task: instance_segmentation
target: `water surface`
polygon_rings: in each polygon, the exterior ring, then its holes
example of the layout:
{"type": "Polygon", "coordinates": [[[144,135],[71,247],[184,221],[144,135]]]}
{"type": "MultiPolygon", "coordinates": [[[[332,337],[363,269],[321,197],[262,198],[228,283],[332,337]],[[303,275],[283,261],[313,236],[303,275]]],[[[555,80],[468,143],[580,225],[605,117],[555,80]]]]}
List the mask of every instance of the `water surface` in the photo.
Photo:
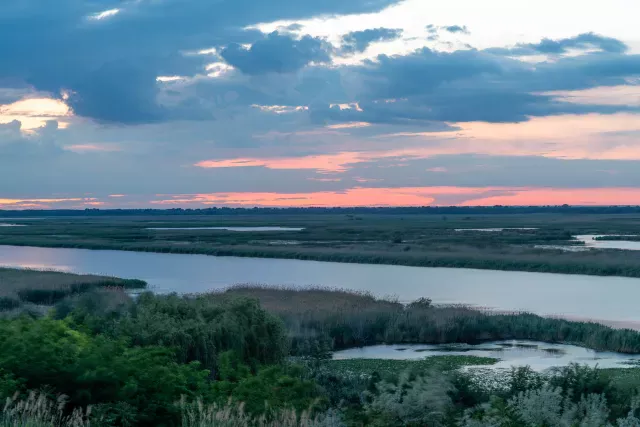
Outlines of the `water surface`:
{"type": "Polygon", "coordinates": [[[537,371],[541,371],[554,367],[566,366],[573,362],[594,367],[607,368],[637,367],[640,362],[640,355],[632,355],[610,352],[599,352],[578,346],[529,341],[514,341],[498,341],[475,345],[381,345],[357,348],[334,352],[332,357],[339,360],[350,359],[382,359],[405,360],[417,360],[429,357],[447,355],[460,355],[486,357],[500,359],[499,363],[489,366],[496,369],[509,368],[515,366],[528,366],[537,371]]]}
{"type": "Polygon", "coordinates": [[[599,237],[603,237],[606,235],[579,235],[574,237],[580,241],[584,242],[585,246],[589,248],[602,249],[609,249],[632,250],[640,250],[640,242],[638,241],[610,240],[612,241],[602,240],[594,240],[599,237]]]}
{"type": "Polygon", "coordinates": [[[538,228],[464,228],[460,229],[453,230],[459,232],[470,231],[493,232],[499,232],[513,230],[538,230],[538,228]]]}
{"type": "Polygon", "coordinates": [[[18,224],[4,223],[0,223],[0,227],[23,227],[27,225],[18,224]]]}
{"type": "Polygon", "coordinates": [[[146,280],[156,292],[198,293],[244,283],[301,287],[316,285],[367,291],[379,296],[394,295],[404,302],[428,296],[436,303],[449,304],[465,304],[503,311],[526,311],[544,315],[558,315],[579,320],[591,319],[624,327],[640,327],[640,279],[630,278],[448,268],[435,268],[325,262],[279,259],[226,257],[135,252],[73,249],[0,246],[0,266],[54,269],[85,274],[96,274],[146,280]]]}
{"type": "Polygon", "coordinates": [[[258,232],[281,231],[301,231],[305,228],[281,227],[275,227],[263,226],[261,227],[165,227],[167,228],[162,227],[146,228],[149,230],[165,231],[182,230],[220,230],[240,232],[258,232]]]}

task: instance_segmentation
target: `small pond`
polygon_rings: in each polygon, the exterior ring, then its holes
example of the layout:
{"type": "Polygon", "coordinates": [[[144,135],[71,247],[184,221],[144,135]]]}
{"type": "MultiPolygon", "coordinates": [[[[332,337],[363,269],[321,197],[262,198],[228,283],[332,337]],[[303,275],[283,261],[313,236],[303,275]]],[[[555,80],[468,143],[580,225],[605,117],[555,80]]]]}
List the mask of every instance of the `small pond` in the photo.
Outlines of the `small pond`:
{"type": "Polygon", "coordinates": [[[186,227],[182,228],[172,227],[162,228],[164,227],[146,228],[149,230],[163,231],[186,230],[221,230],[239,232],[260,232],[283,231],[301,231],[305,228],[281,227],[273,227],[265,226],[263,227],[186,227]]]}
{"type": "MultiPolygon", "coordinates": [[[[602,249],[609,249],[632,250],[640,250],[640,241],[611,240],[610,241],[604,240],[596,240],[596,238],[603,237],[603,235],[579,235],[575,236],[576,240],[584,242],[585,246],[589,248],[602,249]]],[[[621,237],[637,237],[635,236],[618,236],[621,237]]]]}
{"type": "Polygon", "coordinates": [[[496,369],[509,368],[516,366],[528,366],[537,371],[542,371],[554,367],[560,367],[575,363],[603,368],[614,368],[635,367],[640,365],[640,355],[632,355],[610,352],[599,352],[581,347],[570,345],[528,341],[511,340],[491,342],[477,345],[459,344],[433,345],[381,345],[350,349],[334,352],[333,358],[338,360],[353,359],[375,359],[416,360],[428,357],[448,355],[462,355],[498,358],[499,362],[490,366],[496,369]]]}

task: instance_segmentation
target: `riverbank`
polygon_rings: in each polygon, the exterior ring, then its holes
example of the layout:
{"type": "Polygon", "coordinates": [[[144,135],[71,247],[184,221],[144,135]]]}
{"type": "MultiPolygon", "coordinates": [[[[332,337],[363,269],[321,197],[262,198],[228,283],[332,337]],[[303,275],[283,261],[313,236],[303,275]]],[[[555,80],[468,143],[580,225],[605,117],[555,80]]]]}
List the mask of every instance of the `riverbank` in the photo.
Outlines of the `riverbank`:
{"type": "Polygon", "coordinates": [[[65,298],[75,294],[84,293],[94,289],[101,288],[142,289],[146,287],[146,282],[134,279],[124,279],[94,275],[82,275],[51,271],[45,271],[26,269],[16,269],[0,268],[0,311],[5,310],[18,309],[24,304],[51,305],[65,298]]]}
{"type": "Polygon", "coordinates": [[[149,288],[157,293],[193,294],[225,289],[231,285],[252,283],[275,287],[283,285],[299,288],[314,286],[351,289],[371,293],[377,296],[392,295],[405,303],[428,296],[437,304],[463,304],[503,313],[526,312],[585,321],[614,322],[621,325],[640,322],[636,301],[640,298],[640,281],[634,278],[606,277],[465,269],[412,267],[255,258],[221,257],[118,251],[0,246],[0,265],[12,267],[35,267],[82,273],[142,279],[149,283],[149,288]]]}
{"type": "Polygon", "coordinates": [[[79,241],[65,242],[53,242],[31,241],[27,239],[5,239],[0,245],[7,246],[15,246],[99,250],[109,250],[173,254],[278,259],[285,259],[362,264],[398,265],[416,267],[462,268],[483,270],[512,271],[600,276],[611,276],[640,278],[640,265],[635,258],[631,264],[626,254],[619,254],[619,262],[608,255],[601,260],[597,254],[586,252],[577,253],[551,249],[537,249],[528,254],[505,254],[499,255],[487,254],[483,257],[477,253],[468,258],[462,258],[443,252],[434,252],[406,253],[403,249],[386,252],[352,248],[347,250],[335,249],[327,250],[315,248],[297,249],[266,247],[259,248],[241,247],[194,248],[181,245],[123,245],[112,243],[95,243],[79,241]]]}

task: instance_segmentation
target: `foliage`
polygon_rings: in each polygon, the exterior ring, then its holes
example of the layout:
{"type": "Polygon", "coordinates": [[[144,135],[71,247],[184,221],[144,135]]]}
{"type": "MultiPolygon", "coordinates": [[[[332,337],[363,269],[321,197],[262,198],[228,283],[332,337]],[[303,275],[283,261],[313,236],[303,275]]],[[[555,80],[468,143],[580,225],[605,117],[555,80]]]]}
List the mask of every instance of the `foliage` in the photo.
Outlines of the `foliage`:
{"type": "Polygon", "coordinates": [[[137,420],[141,423],[159,425],[158,421],[178,417],[172,403],[182,395],[192,395],[204,393],[208,371],[201,369],[197,363],[180,364],[175,361],[171,350],[162,347],[130,348],[123,343],[100,336],[91,336],[72,329],[61,321],[46,319],[35,320],[23,318],[10,321],[0,321],[0,368],[22,379],[28,389],[38,389],[46,385],[51,387],[57,392],[68,396],[71,407],[85,407],[92,404],[124,402],[137,409],[137,420]]]}
{"type": "MultiPolygon", "coordinates": [[[[251,415],[257,415],[270,414],[272,408],[278,410],[286,408],[302,411],[309,409],[313,411],[322,406],[318,387],[314,382],[302,379],[303,372],[300,367],[285,365],[268,367],[260,370],[256,375],[251,375],[247,366],[240,365],[232,369],[221,370],[221,380],[212,384],[213,395],[217,402],[222,403],[230,400],[237,403],[242,403],[245,411],[251,415]]],[[[228,360],[239,360],[231,351],[223,354],[228,360]]]]}
{"type": "MultiPolygon", "coordinates": [[[[558,388],[554,388],[550,385],[545,385],[540,388],[521,392],[505,403],[498,398],[494,398],[491,402],[468,412],[463,421],[463,427],[515,426],[532,427],[543,427],[547,426],[570,427],[576,426],[585,427],[610,427],[610,412],[604,395],[594,394],[582,395],[579,400],[575,403],[558,388]]],[[[636,418],[633,409],[623,418],[619,418],[614,425],[621,426],[635,426],[640,425],[640,419],[636,418]]]]}
{"type": "Polygon", "coordinates": [[[453,405],[450,395],[454,390],[453,386],[445,375],[437,374],[420,375],[413,377],[407,373],[402,373],[396,382],[390,382],[382,381],[376,384],[376,390],[366,407],[374,416],[373,425],[388,426],[423,426],[436,427],[443,426],[448,412],[452,409],[453,405]]]}
{"type": "Polygon", "coordinates": [[[492,365],[496,359],[446,355],[413,361],[367,360],[332,360],[327,357],[332,348],[385,341],[450,343],[512,338],[581,343],[595,347],[637,352],[640,348],[639,333],[594,325],[528,315],[491,315],[461,307],[438,307],[425,298],[410,304],[345,291],[273,289],[245,286],[214,294],[195,296],[141,294],[136,300],[111,289],[95,290],[60,301],[50,315],[35,319],[24,316],[0,321],[0,397],[14,396],[0,415],[0,426],[207,426],[368,426],[567,427],[640,426],[638,393],[640,369],[603,370],[574,365],[539,374],[524,366],[500,373],[500,388],[477,380],[478,365],[492,365]],[[285,358],[290,353],[298,354],[295,365],[285,358]]]}
{"type": "Polygon", "coordinates": [[[178,361],[182,363],[197,361],[216,375],[218,354],[232,349],[239,356],[241,361],[254,369],[258,366],[281,362],[288,351],[284,330],[280,320],[261,309],[256,299],[202,296],[192,297],[182,297],[175,295],[157,295],[143,292],[134,304],[122,304],[114,306],[109,310],[102,309],[96,310],[96,296],[92,295],[77,300],[75,308],[69,314],[71,321],[79,327],[86,326],[93,333],[104,333],[113,338],[127,337],[134,346],[163,346],[175,349],[178,361]]]}

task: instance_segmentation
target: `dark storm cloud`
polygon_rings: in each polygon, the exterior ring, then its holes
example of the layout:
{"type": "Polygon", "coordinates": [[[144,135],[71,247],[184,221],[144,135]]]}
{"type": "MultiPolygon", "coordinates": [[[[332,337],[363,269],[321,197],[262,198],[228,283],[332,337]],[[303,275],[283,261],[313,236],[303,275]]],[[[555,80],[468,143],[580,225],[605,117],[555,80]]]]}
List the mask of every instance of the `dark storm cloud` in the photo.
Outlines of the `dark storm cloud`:
{"type": "Polygon", "coordinates": [[[452,53],[438,52],[424,47],[407,56],[396,56],[380,55],[375,62],[371,61],[359,69],[371,92],[367,95],[379,98],[399,98],[427,92],[445,83],[465,79],[484,74],[500,75],[504,72],[501,58],[474,50],[458,51],[452,53]]]}
{"type": "Polygon", "coordinates": [[[397,123],[422,121],[426,123],[437,121],[458,122],[475,121],[498,122],[524,122],[531,116],[545,116],[563,114],[609,113],[640,110],[637,105],[586,105],[564,102],[544,92],[590,89],[595,87],[627,84],[630,77],[640,75],[640,56],[614,53],[593,53],[536,64],[527,63],[485,51],[469,50],[451,52],[438,52],[425,48],[404,56],[391,56],[383,55],[359,68],[362,86],[357,98],[360,109],[314,109],[313,113],[315,120],[344,121],[370,121],[374,123],[397,123]]]}
{"type": "Polygon", "coordinates": [[[372,43],[376,42],[396,40],[402,36],[402,29],[376,28],[360,31],[350,32],[342,37],[341,53],[346,54],[360,53],[365,51],[372,43]]]}
{"type": "Polygon", "coordinates": [[[623,53],[628,50],[628,46],[619,40],[612,38],[603,36],[593,33],[583,33],[574,37],[555,40],[544,38],[540,43],[533,43],[519,44],[512,48],[492,48],[487,50],[493,53],[514,56],[520,56],[542,54],[557,55],[564,54],[573,49],[578,50],[596,49],[608,53],[623,53]]]}
{"type": "MultiPolygon", "coordinates": [[[[117,1],[90,2],[33,0],[4,4],[0,18],[0,82],[20,80],[59,97],[62,90],[69,94],[68,102],[76,114],[106,122],[136,124],[191,118],[206,119],[223,115],[222,109],[232,106],[237,114],[253,105],[310,106],[314,120],[336,120],[362,117],[383,123],[484,120],[492,122],[517,122],[533,115],[627,111],[631,106],[586,106],[564,103],[541,92],[619,85],[640,74],[640,55],[626,54],[626,45],[619,40],[589,33],[570,38],[519,45],[511,49],[466,50],[440,52],[424,48],[407,55],[383,55],[362,65],[328,67],[308,65],[329,62],[333,47],[320,38],[275,32],[268,35],[244,29],[247,25],[279,19],[298,19],[325,13],[339,14],[378,10],[394,1],[276,0],[267,3],[254,0],[227,0],[212,2],[203,0],[117,1]],[[157,75],[205,75],[205,63],[221,59],[236,69],[217,79],[199,78],[177,89],[156,83],[157,75]],[[527,52],[560,54],[572,49],[598,49],[597,53],[557,58],[553,61],[533,64],[511,58],[527,52]],[[329,104],[359,102],[363,111],[333,110],[329,104]],[[97,13],[118,7],[121,12],[103,19],[88,19],[97,13]],[[217,46],[219,55],[192,55],[192,51],[217,46]],[[169,103],[157,101],[162,96],[177,100],[169,103]]],[[[400,29],[376,28],[345,35],[346,50],[362,51],[372,42],[400,37],[400,29]]],[[[466,28],[452,25],[444,30],[458,32],[466,28]]],[[[437,32],[440,27],[428,26],[430,32],[437,32]]]]}
{"type": "Polygon", "coordinates": [[[330,61],[331,45],[317,37],[305,36],[298,40],[291,35],[272,32],[262,39],[255,42],[248,49],[236,44],[229,45],[220,52],[220,56],[229,64],[246,74],[255,75],[270,73],[286,73],[295,72],[313,62],[321,63],[330,61]]]}
{"type": "Polygon", "coordinates": [[[0,19],[0,80],[17,79],[34,86],[38,90],[49,91],[56,95],[63,90],[77,92],[73,103],[79,113],[99,120],[134,123],[170,118],[170,113],[156,103],[155,77],[170,72],[191,75],[202,71],[205,58],[181,55],[183,51],[201,49],[232,42],[241,43],[254,41],[258,32],[241,30],[248,25],[280,19],[300,19],[328,13],[337,14],[371,12],[392,4],[395,0],[327,0],[320,2],[308,0],[275,0],[267,2],[255,0],[168,0],[155,2],[141,1],[124,1],[29,0],[3,4],[0,19]],[[87,19],[103,11],[117,8],[121,9],[119,13],[103,19],[87,19]],[[109,106],[100,99],[108,94],[109,106]],[[124,70],[133,70],[132,75],[124,70]]]}

